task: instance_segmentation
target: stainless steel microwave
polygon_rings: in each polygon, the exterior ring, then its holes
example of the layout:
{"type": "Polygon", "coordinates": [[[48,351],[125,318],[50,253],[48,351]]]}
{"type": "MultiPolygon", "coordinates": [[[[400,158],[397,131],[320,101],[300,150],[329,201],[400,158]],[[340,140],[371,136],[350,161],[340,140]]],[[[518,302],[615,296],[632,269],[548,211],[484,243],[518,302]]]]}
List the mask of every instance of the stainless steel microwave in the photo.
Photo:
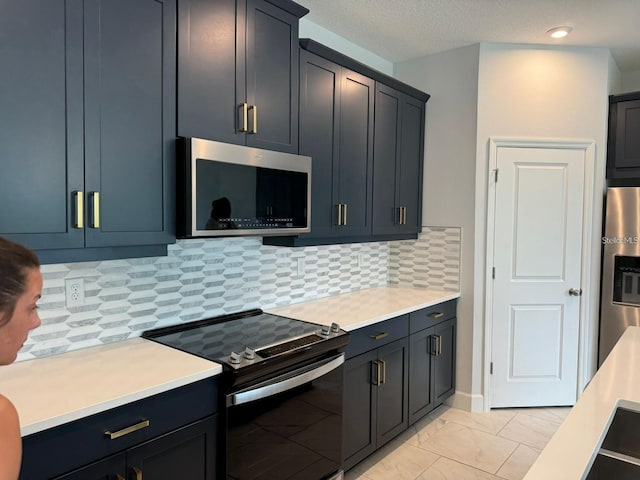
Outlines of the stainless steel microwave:
{"type": "Polygon", "coordinates": [[[310,231],[311,197],[311,157],[283,153],[195,138],[182,138],[178,140],[177,197],[177,234],[178,238],[254,235],[295,235],[310,231]]]}

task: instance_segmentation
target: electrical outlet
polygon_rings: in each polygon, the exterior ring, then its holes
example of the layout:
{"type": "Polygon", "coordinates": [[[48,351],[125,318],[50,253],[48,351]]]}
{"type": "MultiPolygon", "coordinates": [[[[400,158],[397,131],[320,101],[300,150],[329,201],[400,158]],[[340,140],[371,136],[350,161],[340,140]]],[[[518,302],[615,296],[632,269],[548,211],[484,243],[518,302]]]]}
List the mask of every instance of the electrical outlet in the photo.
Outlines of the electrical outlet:
{"type": "Polygon", "coordinates": [[[66,279],[65,284],[66,306],[69,307],[75,307],[84,305],[85,301],[84,279],[80,278],[74,278],[70,279],[66,279]]]}

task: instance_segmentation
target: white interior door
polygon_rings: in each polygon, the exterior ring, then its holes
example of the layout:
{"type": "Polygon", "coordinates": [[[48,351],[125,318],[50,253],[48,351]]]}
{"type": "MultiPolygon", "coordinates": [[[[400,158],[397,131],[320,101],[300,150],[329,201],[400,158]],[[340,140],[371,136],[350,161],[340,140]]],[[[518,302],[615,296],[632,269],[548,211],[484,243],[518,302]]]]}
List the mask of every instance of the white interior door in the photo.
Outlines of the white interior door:
{"type": "Polygon", "coordinates": [[[513,147],[498,147],[496,156],[499,180],[495,183],[493,276],[490,407],[574,405],[577,393],[582,242],[585,163],[584,149],[513,147]]]}

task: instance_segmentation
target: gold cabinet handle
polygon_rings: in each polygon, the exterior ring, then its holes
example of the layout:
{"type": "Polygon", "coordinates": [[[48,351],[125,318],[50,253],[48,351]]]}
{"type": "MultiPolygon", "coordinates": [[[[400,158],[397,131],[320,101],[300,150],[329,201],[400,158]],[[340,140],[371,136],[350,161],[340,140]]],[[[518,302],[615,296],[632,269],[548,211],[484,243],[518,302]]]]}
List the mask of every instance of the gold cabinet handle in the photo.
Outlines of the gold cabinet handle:
{"type": "Polygon", "coordinates": [[[436,319],[441,317],[445,314],[442,312],[432,312],[428,314],[428,316],[434,319],[436,319]]]}
{"type": "Polygon", "coordinates": [[[433,356],[437,356],[437,342],[436,335],[430,335],[429,338],[429,354],[433,356]]]}
{"type": "Polygon", "coordinates": [[[135,480],[143,480],[142,470],[136,467],[132,467],[132,470],[135,475],[135,480]]]}
{"type": "Polygon", "coordinates": [[[250,132],[252,134],[257,134],[257,106],[255,105],[251,105],[247,108],[253,112],[253,123],[252,128],[250,132]]]}
{"type": "Polygon", "coordinates": [[[74,191],[75,203],[75,215],[74,228],[80,229],[84,229],[84,196],[82,191],[74,191]]]}
{"type": "Polygon", "coordinates": [[[116,480],[125,480],[125,479],[122,475],[118,474],[117,473],[116,480]]]}
{"type": "Polygon", "coordinates": [[[248,104],[245,102],[241,104],[240,103],[239,107],[241,111],[241,125],[239,129],[240,132],[247,132],[248,130],[248,104]]]}
{"type": "Polygon", "coordinates": [[[382,332],[374,335],[370,335],[369,337],[374,340],[378,340],[386,337],[390,334],[387,332],[382,332]]]}
{"type": "MultiPolygon", "coordinates": [[[[372,384],[375,386],[380,386],[381,384],[381,364],[379,360],[375,360],[371,363],[376,367],[376,375],[375,379],[372,380],[372,384]]],[[[372,374],[373,376],[373,371],[372,374]]]]}
{"type": "Polygon", "coordinates": [[[108,431],[108,430],[103,433],[107,436],[112,440],[116,439],[123,436],[134,432],[139,430],[150,426],[150,420],[143,420],[136,424],[115,432],[108,431]]]}
{"type": "Polygon", "coordinates": [[[342,225],[342,204],[338,203],[337,206],[337,225],[340,226],[342,225]]]}
{"type": "Polygon", "coordinates": [[[379,360],[380,363],[382,368],[382,378],[381,383],[383,386],[386,382],[386,362],[383,360],[379,360]]]}
{"type": "Polygon", "coordinates": [[[435,348],[435,352],[433,355],[437,356],[441,354],[442,343],[442,339],[440,335],[433,335],[433,337],[436,343],[435,348]]]}
{"type": "Polygon", "coordinates": [[[100,192],[91,192],[92,200],[92,217],[91,228],[96,228],[96,229],[100,227],[100,192]]]}
{"type": "Polygon", "coordinates": [[[346,226],[348,222],[347,221],[347,204],[343,204],[344,209],[343,220],[344,223],[342,224],[346,226]]]}
{"type": "Polygon", "coordinates": [[[405,205],[403,208],[403,225],[406,225],[407,221],[407,208],[405,205]]]}

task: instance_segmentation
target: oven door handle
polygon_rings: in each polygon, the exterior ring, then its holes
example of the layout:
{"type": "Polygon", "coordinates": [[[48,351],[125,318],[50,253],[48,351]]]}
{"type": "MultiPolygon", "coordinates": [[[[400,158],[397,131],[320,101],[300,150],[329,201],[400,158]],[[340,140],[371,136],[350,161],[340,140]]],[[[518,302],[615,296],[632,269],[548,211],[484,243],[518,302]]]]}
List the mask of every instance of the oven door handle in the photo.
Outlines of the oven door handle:
{"type": "Polygon", "coordinates": [[[314,380],[328,373],[342,365],[344,362],[344,353],[340,355],[327,362],[323,362],[317,367],[310,369],[308,367],[299,370],[301,373],[296,375],[294,371],[286,375],[286,378],[280,381],[238,392],[227,396],[227,407],[245,404],[258,400],[286,391],[314,380]]]}

